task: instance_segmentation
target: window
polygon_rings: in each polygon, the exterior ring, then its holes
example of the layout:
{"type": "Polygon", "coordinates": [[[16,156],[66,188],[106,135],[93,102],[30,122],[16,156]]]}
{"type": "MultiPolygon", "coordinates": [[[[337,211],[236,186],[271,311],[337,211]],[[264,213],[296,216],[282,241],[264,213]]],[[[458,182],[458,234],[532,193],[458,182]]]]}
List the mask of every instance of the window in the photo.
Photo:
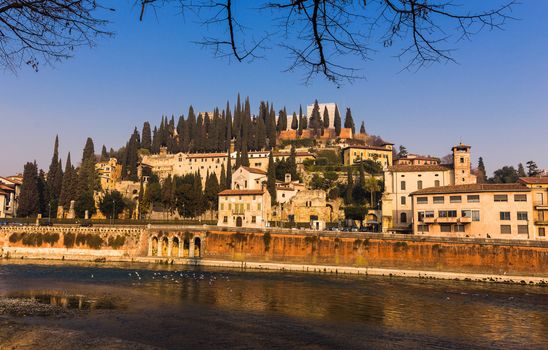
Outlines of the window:
{"type": "Polygon", "coordinates": [[[461,203],[462,199],[461,196],[450,196],[450,203],[461,203]]]}
{"type": "Polygon", "coordinates": [[[227,223],[228,222],[228,218],[229,217],[225,216],[223,218],[223,223],[227,223]]]}
{"type": "Polygon", "coordinates": [[[261,208],[261,203],[258,203],[257,206],[257,210],[259,210],[260,212],[261,208]]]}
{"type": "Polygon", "coordinates": [[[543,210],[539,210],[538,213],[538,221],[539,221],[543,222],[545,217],[544,212],[543,210]]]}
{"type": "Polygon", "coordinates": [[[405,181],[401,181],[401,182],[400,186],[401,190],[406,190],[406,183],[405,181]]]}
{"type": "Polygon", "coordinates": [[[444,197],[442,196],[434,196],[433,199],[433,203],[436,204],[443,204],[444,202],[444,197]]]}
{"type": "Polygon", "coordinates": [[[518,225],[518,234],[528,234],[528,225],[518,225]]]}
{"type": "Polygon", "coordinates": [[[439,180],[435,180],[434,186],[437,187],[441,186],[440,185],[440,181],[439,180]]]}
{"type": "Polygon", "coordinates": [[[247,203],[247,210],[251,210],[251,204],[249,203],[247,203]]]}
{"type": "Polygon", "coordinates": [[[417,228],[419,232],[428,232],[429,230],[429,226],[427,225],[421,225],[423,224],[420,225],[419,224],[417,228]]]}
{"type": "Polygon", "coordinates": [[[500,220],[510,220],[510,212],[500,212],[500,220]]]}
{"type": "Polygon", "coordinates": [[[425,217],[428,218],[434,218],[435,214],[434,216],[434,211],[425,211],[425,217]]]}
{"type": "Polygon", "coordinates": [[[438,212],[438,216],[441,218],[456,218],[457,216],[457,211],[455,210],[441,210],[438,212]]]}
{"type": "Polygon", "coordinates": [[[228,205],[228,210],[231,210],[232,209],[232,205],[230,202],[228,205]]]}
{"type": "Polygon", "coordinates": [[[454,232],[465,232],[465,228],[464,225],[460,224],[462,225],[455,225],[454,228],[454,232]]]}
{"type": "Polygon", "coordinates": [[[251,222],[254,223],[256,223],[256,216],[252,216],[251,222]]]}
{"type": "Polygon", "coordinates": [[[464,159],[464,157],[460,157],[460,162],[461,164],[465,162],[464,159]]]}
{"type": "Polygon", "coordinates": [[[423,184],[422,180],[418,180],[417,183],[417,189],[420,190],[423,188],[423,184]]]}
{"type": "Polygon", "coordinates": [[[467,198],[467,202],[470,203],[476,203],[480,202],[480,196],[478,195],[468,195],[467,198]]]}
{"type": "Polygon", "coordinates": [[[517,212],[517,219],[520,220],[528,220],[528,213],[526,212],[517,212]]]}
{"type": "Polygon", "coordinates": [[[453,225],[447,224],[440,224],[440,232],[451,232],[451,226],[453,225]]]}
{"type": "Polygon", "coordinates": [[[542,227],[538,229],[538,236],[541,237],[545,237],[545,229],[546,228],[542,227]]]}
{"type": "Polygon", "coordinates": [[[478,210],[472,210],[472,221],[480,221],[480,211],[478,210]]]}
{"type": "Polygon", "coordinates": [[[505,194],[501,195],[494,195],[494,201],[497,202],[507,202],[508,200],[508,196],[505,194]]]}
{"type": "Polygon", "coordinates": [[[428,202],[428,197],[417,197],[417,204],[427,204],[428,202]]]}
{"type": "Polygon", "coordinates": [[[514,197],[514,201],[517,202],[527,202],[527,195],[525,194],[515,194],[514,197]]]}
{"type": "Polygon", "coordinates": [[[401,213],[400,216],[400,222],[403,223],[407,223],[407,214],[405,213],[401,213]]]}
{"type": "Polygon", "coordinates": [[[500,233],[503,234],[511,234],[511,225],[500,225],[500,233]]]}
{"type": "Polygon", "coordinates": [[[220,210],[224,210],[224,203],[220,203],[220,210]]]}
{"type": "Polygon", "coordinates": [[[418,221],[421,222],[424,220],[424,211],[418,211],[418,221]]]}
{"type": "Polygon", "coordinates": [[[462,210],[461,212],[461,216],[464,218],[471,218],[472,216],[472,211],[470,210],[462,210]]]}
{"type": "Polygon", "coordinates": [[[401,196],[401,203],[402,205],[406,205],[406,196],[401,196]]]}

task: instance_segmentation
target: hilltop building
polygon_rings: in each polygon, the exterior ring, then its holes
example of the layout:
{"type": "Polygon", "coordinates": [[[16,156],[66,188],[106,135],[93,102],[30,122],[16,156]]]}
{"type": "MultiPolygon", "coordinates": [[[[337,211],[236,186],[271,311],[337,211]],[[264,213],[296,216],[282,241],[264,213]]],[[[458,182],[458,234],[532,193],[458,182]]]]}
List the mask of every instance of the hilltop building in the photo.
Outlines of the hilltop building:
{"type": "Polygon", "coordinates": [[[122,165],[118,163],[116,158],[111,158],[107,161],[97,162],[95,166],[97,172],[100,180],[101,188],[109,191],[114,189],[116,183],[121,179],[122,171],[122,165]]]}
{"type": "Polygon", "coordinates": [[[414,154],[409,154],[408,156],[400,158],[394,161],[394,164],[399,165],[439,165],[440,163],[440,159],[436,157],[416,155],[414,154]]]}
{"type": "Polygon", "coordinates": [[[470,146],[462,144],[452,147],[453,157],[453,164],[399,164],[388,167],[384,173],[384,191],[382,199],[382,228],[383,232],[411,232],[413,219],[412,204],[410,193],[431,187],[437,187],[459,185],[476,184],[476,176],[471,173],[470,146]]]}
{"type": "Polygon", "coordinates": [[[413,227],[415,234],[421,235],[510,239],[536,239],[536,235],[533,229],[533,211],[531,189],[521,184],[511,183],[513,184],[460,184],[445,186],[425,188],[411,193],[413,212],[413,227]]]}
{"type": "Polygon", "coordinates": [[[262,228],[268,226],[268,222],[271,209],[271,196],[266,188],[267,176],[264,170],[242,166],[232,173],[232,180],[231,189],[224,190],[219,193],[218,220],[217,226],[240,227],[247,227],[262,228]]]}
{"type": "Polygon", "coordinates": [[[536,237],[539,239],[546,239],[548,228],[548,176],[539,176],[535,177],[523,177],[519,179],[519,182],[529,188],[531,192],[533,211],[533,215],[532,220],[534,221],[536,232],[536,237]]]}
{"type": "Polygon", "coordinates": [[[347,146],[342,149],[343,165],[354,165],[366,160],[370,160],[378,162],[384,169],[393,165],[393,144],[389,143],[385,143],[381,146],[357,145],[351,145],[347,146]]]}

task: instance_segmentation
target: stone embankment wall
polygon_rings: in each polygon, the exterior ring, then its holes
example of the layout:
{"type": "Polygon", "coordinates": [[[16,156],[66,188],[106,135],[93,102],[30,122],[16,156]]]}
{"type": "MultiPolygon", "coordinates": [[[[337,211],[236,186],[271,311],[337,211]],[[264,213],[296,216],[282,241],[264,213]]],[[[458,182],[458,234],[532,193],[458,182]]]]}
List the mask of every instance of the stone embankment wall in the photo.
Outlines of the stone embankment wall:
{"type": "Polygon", "coordinates": [[[59,259],[63,258],[153,261],[181,261],[198,258],[221,261],[272,263],[370,268],[454,272],[476,274],[515,275],[548,277],[548,242],[483,239],[464,239],[425,237],[406,235],[391,235],[285,230],[221,229],[217,227],[180,226],[130,227],[96,227],[86,228],[66,226],[42,227],[0,227],[0,255],[4,257],[19,257],[59,259]]]}

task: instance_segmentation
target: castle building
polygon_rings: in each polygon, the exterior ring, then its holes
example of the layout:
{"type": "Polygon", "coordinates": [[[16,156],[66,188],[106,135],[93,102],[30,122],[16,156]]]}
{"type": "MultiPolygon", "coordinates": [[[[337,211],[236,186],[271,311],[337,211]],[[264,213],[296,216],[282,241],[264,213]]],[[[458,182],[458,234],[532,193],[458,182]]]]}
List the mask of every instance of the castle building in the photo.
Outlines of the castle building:
{"type": "Polygon", "coordinates": [[[218,226],[233,227],[245,227],[262,228],[268,226],[268,222],[271,209],[271,196],[266,188],[267,176],[264,170],[249,167],[241,166],[232,175],[231,189],[224,190],[219,193],[218,216],[218,226]]]}
{"type": "Polygon", "coordinates": [[[523,177],[519,179],[519,182],[527,187],[531,190],[533,213],[533,217],[536,233],[536,237],[539,239],[547,239],[548,223],[548,176],[538,176],[534,177],[523,177]]]}
{"type": "Polygon", "coordinates": [[[476,176],[471,173],[470,146],[461,144],[452,147],[453,157],[453,164],[400,164],[389,166],[384,172],[384,192],[382,198],[382,228],[383,232],[411,232],[413,219],[411,193],[417,191],[431,187],[437,187],[457,185],[472,184],[476,184],[476,176]]]}
{"type": "Polygon", "coordinates": [[[511,239],[536,239],[536,235],[533,229],[533,211],[531,189],[521,184],[512,183],[510,184],[460,184],[436,187],[431,187],[415,191],[410,194],[412,203],[413,230],[416,235],[486,238],[511,239]]]}
{"type": "Polygon", "coordinates": [[[361,161],[370,160],[378,162],[384,169],[393,165],[393,144],[389,143],[385,143],[384,145],[380,146],[358,145],[350,145],[343,148],[342,153],[343,161],[344,165],[350,165],[359,164],[361,161]]]}

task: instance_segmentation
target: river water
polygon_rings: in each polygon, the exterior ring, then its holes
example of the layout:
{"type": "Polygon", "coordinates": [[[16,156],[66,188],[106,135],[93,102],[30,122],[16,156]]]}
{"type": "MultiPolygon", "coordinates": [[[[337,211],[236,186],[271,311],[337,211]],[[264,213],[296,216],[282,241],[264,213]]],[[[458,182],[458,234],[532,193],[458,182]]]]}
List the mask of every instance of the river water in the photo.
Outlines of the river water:
{"type": "Polygon", "coordinates": [[[0,332],[0,342],[12,342],[20,336],[17,329],[47,329],[67,334],[78,334],[77,338],[98,341],[94,343],[60,343],[44,340],[30,341],[28,348],[64,348],[69,347],[110,348],[124,348],[122,344],[128,344],[127,348],[208,349],[352,349],[356,348],[391,349],[506,349],[511,348],[534,349],[548,349],[548,291],[546,287],[400,278],[261,272],[136,264],[25,263],[9,260],[0,262],[0,297],[56,305],[72,311],[71,315],[54,317],[0,315],[13,329],[9,336],[0,332]]]}

